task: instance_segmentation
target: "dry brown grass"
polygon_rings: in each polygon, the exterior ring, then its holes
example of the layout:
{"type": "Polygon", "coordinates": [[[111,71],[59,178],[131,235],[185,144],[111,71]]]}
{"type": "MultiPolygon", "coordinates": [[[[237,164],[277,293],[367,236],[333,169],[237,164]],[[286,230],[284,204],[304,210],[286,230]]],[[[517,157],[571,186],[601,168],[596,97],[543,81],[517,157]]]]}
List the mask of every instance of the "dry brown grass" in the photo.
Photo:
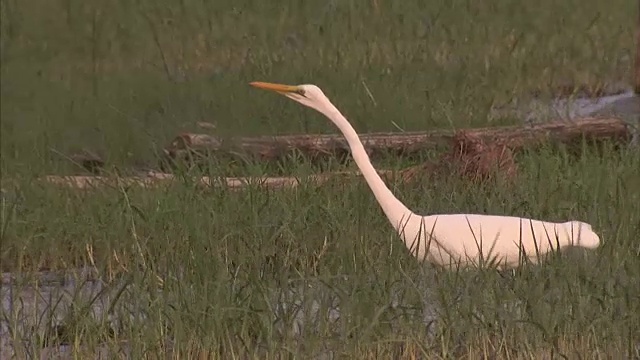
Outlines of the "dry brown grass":
{"type": "Polygon", "coordinates": [[[431,162],[408,168],[402,172],[402,178],[406,181],[415,181],[420,174],[429,176],[454,174],[474,182],[482,182],[496,179],[498,177],[511,181],[517,176],[517,166],[513,152],[510,148],[500,142],[488,143],[478,136],[466,131],[462,130],[456,132],[452,140],[451,151],[445,154],[435,163],[431,162]]]}

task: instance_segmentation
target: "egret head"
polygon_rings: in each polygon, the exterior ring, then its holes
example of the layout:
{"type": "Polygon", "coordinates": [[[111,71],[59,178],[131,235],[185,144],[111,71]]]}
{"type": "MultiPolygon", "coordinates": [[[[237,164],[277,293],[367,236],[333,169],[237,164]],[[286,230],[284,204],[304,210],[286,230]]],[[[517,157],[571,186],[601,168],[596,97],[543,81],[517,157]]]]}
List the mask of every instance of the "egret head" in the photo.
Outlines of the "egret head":
{"type": "Polygon", "coordinates": [[[262,82],[251,82],[250,85],[262,89],[274,91],[283,95],[313,109],[320,111],[330,103],[320,88],[314,85],[309,84],[299,85],[287,85],[262,82]]]}

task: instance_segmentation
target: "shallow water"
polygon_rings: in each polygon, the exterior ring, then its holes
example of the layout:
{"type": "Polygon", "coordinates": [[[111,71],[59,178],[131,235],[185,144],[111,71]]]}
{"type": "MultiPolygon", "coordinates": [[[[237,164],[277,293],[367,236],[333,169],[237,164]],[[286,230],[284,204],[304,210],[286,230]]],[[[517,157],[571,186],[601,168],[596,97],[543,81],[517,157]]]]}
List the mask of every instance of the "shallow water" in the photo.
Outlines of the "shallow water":
{"type": "Polygon", "coordinates": [[[556,100],[552,105],[552,111],[563,116],[571,119],[581,117],[594,116],[598,117],[611,116],[618,116],[624,119],[636,119],[640,114],[640,98],[635,95],[631,90],[620,94],[591,99],[587,98],[578,98],[571,100],[564,99],[556,100]]]}
{"type": "MultiPolygon", "coordinates": [[[[0,359],[9,359],[17,353],[32,358],[33,354],[21,354],[20,349],[27,351],[36,347],[54,347],[61,346],[60,350],[65,353],[64,348],[70,355],[71,347],[64,339],[64,329],[78,319],[84,319],[81,325],[86,325],[86,317],[90,316],[93,323],[108,329],[117,329],[121,320],[128,316],[128,320],[143,319],[143,313],[135,307],[138,299],[123,280],[118,286],[109,285],[97,276],[97,271],[91,268],[72,269],[64,273],[56,272],[41,272],[24,276],[3,272],[0,288],[1,307],[0,320],[0,359]]],[[[63,353],[61,358],[66,358],[63,353]]]]}
{"type": "MultiPolygon", "coordinates": [[[[63,336],[64,329],[73,327],[74,319],[81,319],[81,327],[90,323],[100,326],[96,331],[109,332],[118,331],[122,322],[143,324],[150,294],[135,289],[134,285],[125,279],[119,279],[109,284],[99,278],[95,269],[83,268],[68,271],[64,273],[42,272],[22,278],[9,273],[3,273],[0,294],[2,305],[0,319],[0,359],[21,358],[34,358],[33,354],[23,354],[37,348],[42,349],[41,358],[71,359],[73,347],[63,336]]],[[[307,281],[303,284],[293,282],[285,289],[272,289],[270,296],[272,319],[279,333],[300,338],[310,333],[326,332],[327,328],[338,338],[345,335],[337,325],[341,315],[339,294],[335,289],[317,281],[307,281]]],[[[406,316],[414,317],[433,332],[437,309],[425,294],[422,309],[416,309],[405,304],[399,288],[389,300],[388,307],[406,316]]],[[[124,343],[119,349],[99,348],[93,357],[97,359],[113,358],[115,350],[120,352],[120,357],[130,358],[128,343],[124,343]]],[[[348,286],[348,278],[342,277],[331,286],[348,286]]],[[[320,354],[322,358],[331,358],[330,352],[320,354]]]]}
{"type": "Polygon", "coordinates": [[[550,103],[546,101],[536,99],[529,101],[522,101],[514,100],[511,104],[494,109],[489,116],[494,118],[501,117],[514,117],[522,119],[525,124],[538,123],[557,120],[569,120],[587,117],[618,117],[627,122],[637,127],[639,123],[640,115],[640,97],[636,96],[630,89],[622,93],[595,98],[581,97],[556,99],[550,103]]]}

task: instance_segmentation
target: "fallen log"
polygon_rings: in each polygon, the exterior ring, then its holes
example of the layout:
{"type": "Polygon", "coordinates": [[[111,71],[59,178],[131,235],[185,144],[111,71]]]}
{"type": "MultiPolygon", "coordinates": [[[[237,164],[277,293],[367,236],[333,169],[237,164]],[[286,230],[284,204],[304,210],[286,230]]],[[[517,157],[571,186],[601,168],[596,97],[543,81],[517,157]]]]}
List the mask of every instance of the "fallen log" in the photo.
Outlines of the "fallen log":
{"type": "MultiPolygon", "coordinates": [[[[260,160],[277,160],[295,151],[300,152],[311,159],[327,156],[346,156],[349,152],[348,144],[341,134],[316,135],[295,135],[248,137],[225,140],[210,135],[185,133],[178,136],[165,148],[165,155],[173,161],[180,160],[192,163],[196,160],[211,154],[227,156],[251,156],[260,160]]],[[[469,136],[488,143],[498,143],[514,150],[539,145],[543,143],[569,143],[585,138],[591,140],[629,140],[631,136],[630,130],[625,122],[619,119],[607,119],[587,118],[574,121],[546,123],[528,126],[515,126],[469,129],[460,130],[469,136]]],[[[456,144],[456,132],[438,130],[426,132],[389,133],[372,133],[359,136],[370,156],[374,158],[382,154],[402,156],[408,156],[444,145],[450,148],[456,144]]]]}
{"type": "MultiPolygon", "coordinates": [[[[295,188],[306,181],[315,185],[320,185],[332,179],[351,176],[361,176],[360,172],[333,172],[302,177],[224,177],[218,178],[205,176],[191,179],[199,187],[207,188],[216,187],[225,187],[232,190],[240,190],[253,185],[259,187],[272,189],[295,188]]],[[[115,176],[66,176],[50,175],[42,177],[38,180],[51,184],[78,189],[90,189],[108,187],[114,188],[135,186],[145,188],[155,188],[182,180],[181,178],[172,174],[151,172],[146,176],[119,177],[115,176]]],[[[377,172],[382,176],[388,176],[394,172],[383,170],[377,172]]]]}

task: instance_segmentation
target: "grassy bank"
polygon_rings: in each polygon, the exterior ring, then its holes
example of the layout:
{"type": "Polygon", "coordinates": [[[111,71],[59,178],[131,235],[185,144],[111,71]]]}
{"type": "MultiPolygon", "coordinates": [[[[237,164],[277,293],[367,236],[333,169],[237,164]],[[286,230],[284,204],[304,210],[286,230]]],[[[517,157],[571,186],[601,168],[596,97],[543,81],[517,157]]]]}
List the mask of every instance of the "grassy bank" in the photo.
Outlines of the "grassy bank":
{"type": "MultiPolygon", "coordinates": [[[[516,184],[473,185],[456,178],[413,184],[390,184],[402,200],[421,213],[472,212],[518,215],[556,221],[575,219],[591,223],[604,241],[602,248],[590,253],[575,252],[507,274],[484,271],[444,272],[414,261],[393,232],[362,179],[304,186],[292,191],[197,189],[186,182],[155,190],[119,188],[80,192],[34,184],[32,175],[73,169],[61,155],[85,147],[102,153],[116,167],[155,163],[155,153],[179,131],[193,130],[197,121],[214,122],[218,136],[336,131],[323,117],[290,101],[248,87],[248,81],[311,82],[323,87],[361,132],[517,124],[518,119],[486,119],[490,106],[539,92],[546,97],[565,82],[595,86],[630,79],[634,5],[625,0],[513,3],[457,1],[439,2],[332,2],[318,3],[238,1],[225,4],[136,2],[2,1],[1,171],[3,176],[1,266],[3,271],[59,270],[94,264],[106,279],[128,281],[138,292],[135,300],[146,314],[145,321],[125,320],[113,335],[106,329],[107,319],[92,320],[82,312],[61,337],[85,352],[102,343],[115,348],[127,345],[134,358],[153,357],[172,348],[183,358],[303,358],[330,353],[343,358],[549,358],[621,358],[637,354],[640,341],[640,244],[640,160],[636,152],[605,145],[602,149],[583,147],[577,154],[559,149],[548,149],[519,155],[520,170],[516,184]],[[340,318],[300,322],[291,303],[326,310],[337,300],[340,318]],[[434,328],[427,326],[428,319],[438,319],[434,328]]],[[[306,172],[306,166],[287,168],[292,175],[306,172]]],[[[258,174],[261,168],[246,165],[245,174],[258,174]]],[[[39,349],[37,340],[26,348],[39,349]]]]}

